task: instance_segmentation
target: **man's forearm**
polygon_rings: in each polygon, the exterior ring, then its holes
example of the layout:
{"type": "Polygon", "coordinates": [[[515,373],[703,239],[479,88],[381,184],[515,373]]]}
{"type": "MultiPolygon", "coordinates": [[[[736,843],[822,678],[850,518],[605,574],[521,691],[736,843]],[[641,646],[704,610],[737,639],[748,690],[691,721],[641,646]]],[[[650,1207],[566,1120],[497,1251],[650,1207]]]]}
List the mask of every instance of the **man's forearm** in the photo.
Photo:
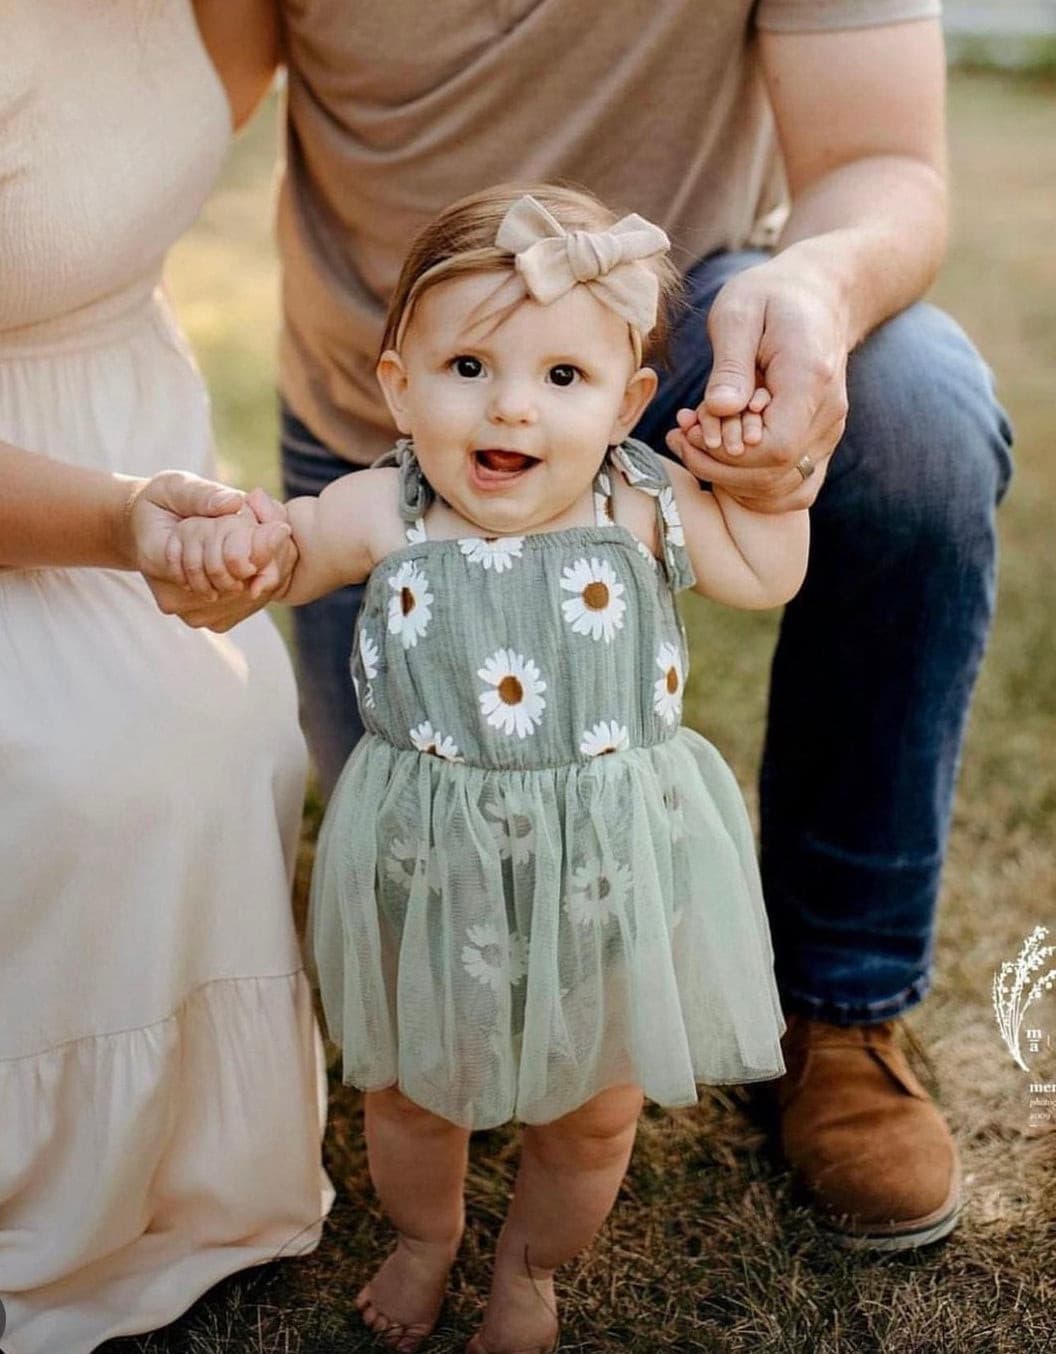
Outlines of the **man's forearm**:
{"type": "Polygon", "coordinates": [[[795,201],[777,247],[783,264],[823,272],[835,286],[846,315],[848,348],[852,348],[876,326],[917,299],[928,289],[943,259],[947,235],[947,196],[944,175],[931,165],[908,157],[880,156],[857,160],[832,170],[805,189],[795,201]]]}

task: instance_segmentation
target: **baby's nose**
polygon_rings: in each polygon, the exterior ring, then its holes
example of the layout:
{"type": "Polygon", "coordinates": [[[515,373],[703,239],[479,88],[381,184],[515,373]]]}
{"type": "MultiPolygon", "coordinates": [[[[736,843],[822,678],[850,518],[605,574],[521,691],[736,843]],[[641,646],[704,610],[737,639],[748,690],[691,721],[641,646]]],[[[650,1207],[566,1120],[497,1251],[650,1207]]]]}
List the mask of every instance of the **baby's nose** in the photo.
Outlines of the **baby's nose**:
{"type": "Polygon", "coordinates": [[[509,381],[501,383],[493,391],[489,412],[493,420],[504,423],[535,423],[537,416],[536,406],[525,383],[509,381]]]}

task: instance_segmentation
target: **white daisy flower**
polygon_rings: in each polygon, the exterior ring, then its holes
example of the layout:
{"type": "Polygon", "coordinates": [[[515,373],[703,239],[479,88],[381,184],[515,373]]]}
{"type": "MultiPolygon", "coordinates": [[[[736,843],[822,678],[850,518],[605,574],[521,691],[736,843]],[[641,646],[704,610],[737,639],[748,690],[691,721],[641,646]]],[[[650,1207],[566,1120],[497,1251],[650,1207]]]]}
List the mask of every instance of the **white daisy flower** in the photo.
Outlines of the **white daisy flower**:
{"type": "Polygon", "coordinates": [[[684,532],[673,489],[669,486],[661,490],[659,494],[659,503],[662,515],[667,528],[668,538],[676,545],[682,547],[685,543],[684,532]]]}
{"type": "Polygon", "coordinates": [[[454,762],[460,762],[464,760],[452,738],[433,729],[431,722],[425,721],[408,732],[414,746],[418,751],[454,762]]]}
{"type": "Polygon", "coordinates": [[[520,738],[533,733],[542,718],[542,712],[546,705],[541,693],[547,689],[546,683],[540,680],[539,670],[534,662],[510,649],[499,649],[476,674],[493,688],[479,693],[481,711],[488,724],[508,735],[515,734],[520,738]]]}
{"type": "Polygon", "coordinates": [[[435,858],[426,846],[396,838],[391,843],[385,861],[385,872],[390,881],[400,885],[409,891],[415,877],[420,873],[424,874],[426,884],[430,890],[438,892],[440,887],[439,874],[435,858]]]}
{"type": "Polygon", "coordinates": [[[515,866],[527,864],[535,853],[535,833],[533,820],[530,815],[520,811],[521,805],[512,795],[505,795],[486,803],[484,807],[486,814],[490,820],[488,824],[502,860],[511,860],[515,866]]]}
{"type": "Polygon", "coordinates": [[[659,561],[653,553],[641,539],[636,540],[636,547],[638,551],[649,564],[655,569],[659,568],[659,561]]]}
{"type": "Polygon", "coordinates": [[[462,946],[461,959],[464,968],[469,975],[498,995],[505,984],[516,984],[522,980],[527,970],[525,947],[516,934],[505,937],[493,923],[467,927],[466,935],[468,943],[462,946]]]}
{"type": "Polygon", "coordinates": [[[659,648],[656,663],[663,675],[655,682],[653,706],[656,713],[669,725],[676,723],[681,718],[682,696],[684,680],[681,656],[676,646],[669,642],[662,642],[659,648]]]}
{"type": "Polygon", "coordinates": [[[611,642],[617,629],[622,628],[626,604],[622,597],[624,589],[609,561],[593,558],[589,561],[581,559],[563,569],[561,589],[577,594],[561,603],[563,614],[575,633],[589,635],[594,641],[604,638],[606,643],[611,642]]]}
{"type": "Polygon", "coordinates": [[[415,544],[420,544],[426,542],[428,538],[423,517],[418,517],[406,530],[406,539],[408,543],[415,544]]]}
{"type": "Polygon", "coordinates": [[[480,563],[485,570],[493,569],[497,575],[513,567],[513,559],[522,557],[524,537],[493,538],[467,538],[458,540],[459,547],[464,556],[472,563],[480,563]]]}
{"type": "Polygon", "coordinates": [[[607,867],[595,868],[584,866],[573,869],[566,901],[566,911],[571,921],[578,925],[588,925],[595,921],[604,923],[615,917],[618,905],[624,903],[630,894],[633,879],[627,865],[615,864],[607,867]]]}
{"type": "Polygon", "coordinates": [[[412,561],[405,561],[388,581],[394,593],[389,602],[388,615],[388,632],[399,636],[405,649],[413,647],[425,632],[431,617],[431,605],[434,599],[428,588],[428,580],[412,561]]]}
{"type": "Polygon", "coordinates": [[[594,757],[625,750],[629,747],[629,731],[615,721],[600,721],[590,729],[584,731],[579,748],[580,755],[588,757],[594,757]]]}

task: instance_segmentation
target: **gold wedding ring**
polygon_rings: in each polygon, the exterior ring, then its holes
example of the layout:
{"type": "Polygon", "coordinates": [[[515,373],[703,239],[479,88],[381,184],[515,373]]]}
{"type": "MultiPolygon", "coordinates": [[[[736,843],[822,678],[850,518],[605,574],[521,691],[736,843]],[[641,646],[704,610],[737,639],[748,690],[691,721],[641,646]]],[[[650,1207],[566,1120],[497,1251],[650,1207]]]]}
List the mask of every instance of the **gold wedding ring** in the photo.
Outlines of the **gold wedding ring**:
{"type": "Polygon", "coordinates": [[[816,468],[815,464],[809,455],[805,454],[795,463],[795,469],[799,472],[804,482],[814,473],[816,468]]]}

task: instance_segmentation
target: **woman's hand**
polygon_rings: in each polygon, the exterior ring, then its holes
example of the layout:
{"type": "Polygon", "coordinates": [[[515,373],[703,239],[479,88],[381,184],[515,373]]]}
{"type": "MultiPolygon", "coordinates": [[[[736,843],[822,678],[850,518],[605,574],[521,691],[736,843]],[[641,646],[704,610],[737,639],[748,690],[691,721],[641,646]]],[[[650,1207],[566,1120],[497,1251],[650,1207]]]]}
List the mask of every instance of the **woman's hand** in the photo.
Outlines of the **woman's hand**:
{"type": "Polygon", "coordinates": [[[182,471],[165,471],[138,485],[128,497],[122,527],[125,535],[124,552],[132,566],[142,572],[149,582],[153,580],[181,584],[185,581],[179,565],[169,562],[168,555],[173,530],[184,519],[194,517],[218,517],[239,513],[247,498],[242,492],[182,471]]]}
{"type": "MultiPolygon", "coordinates": [[[[267,604],[276,593],[286,588],[298,554],[287,529],[277,533],[271,524],[285,524],[285,509],[258,489],[249,495],[180,471],[162,472],[138,487],[129,498],[125,516],[128,558],[143,574],[161,611],[192,627],[226,631],[267,604]],[[258,524],[243,550],[223,561],[214,573],[218,579],[233,568],[244,576],[232,580],[227,591],[212,587],[195,592],[188,579],[176,529],[186,518],[241,516],[244,521],[250,512],[258,524]]],[[[216,533],[222,545],[226,533],[216,533]]],[[[237,538],[247,542],[244,532],[237,538]]]]}

